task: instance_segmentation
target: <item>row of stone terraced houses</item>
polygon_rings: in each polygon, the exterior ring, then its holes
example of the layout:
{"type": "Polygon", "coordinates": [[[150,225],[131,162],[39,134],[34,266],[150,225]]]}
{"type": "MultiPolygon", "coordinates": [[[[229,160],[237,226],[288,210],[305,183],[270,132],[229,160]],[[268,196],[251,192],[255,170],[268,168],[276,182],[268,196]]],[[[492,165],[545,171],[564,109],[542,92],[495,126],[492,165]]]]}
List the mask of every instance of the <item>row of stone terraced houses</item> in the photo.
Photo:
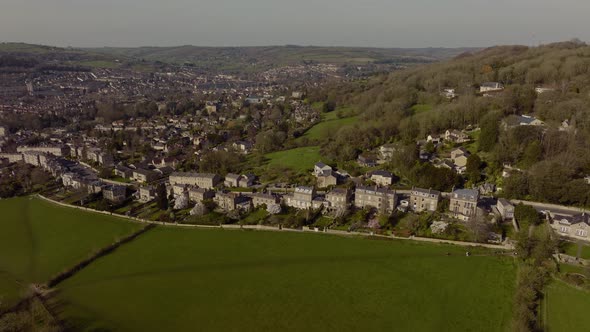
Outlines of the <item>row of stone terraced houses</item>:
{"type": "MultiPolygon", "coordinates": [[[[385,187],[371,186],[359,186],[353,191],[342,188],[336,188],[323,195],[318,195],[314,187],[299,186],[295,188],[294,193],[282,195],[282,201],[285,205],[299,209],[316,209],[322,207],[327,211],[345,210],[351,206],[359,208],[372,207],[383,213],[392,213],[398,204],[396,192],[385,187]]],[[[230,210],[236,208],[249,197],[257,196],[257,200],[251,204],[256,207],[265,204],[278,204],[279,200],[276,196],[268,194],[260,194],[250,195],[231,193],[216,193],[212,190],[222,183],[222,178],[216,174],[204,173],[182,173],[178,172],[170,174],[169,183],[170,193],[177,196],[187,193],[191,201],[197,202],[207,199],[222,200],[214,198],[221,195],[226,200],[233,200],[232,204],[226,204],[223,200],[224,208],[228,205],[230,210]]],[[[476,216],[479,197],[479,191],[470,189],[460,189],[452,192],[450,196],[450,212],[453,217],[463,220],[468,220],[476,216]]],[[[441,192],[433,190],[415,188],[411,190],[408,206],[414,212],[436,211],[441,197],[441,192]]],[[[237,186],[240,176],[229,173],[225,181],[225,186],[237,186]]],[[[148,200],[153,197],[153,188],[147,189],[140,189],[140,196],[144,200],[148,200]]]]}
{"type": "Polygon", "coordinates": [[[84,191],[90,194],[102,194],[105,199],[115,203],[120,203],[127,199],[127,190],[125,186],[103,183],[92,170],[82,166],[77,162],[65,159],[64,157],[69,155],[69,151],[67,147],[40,146],[38,147],[21,147],[17,148],[18,153],[4,153],[0,154],[0,159],[7,159],[11,162],[23,162],[41,168],[50,173],[61,181],[64,186],[76,190],[84,191]]]}

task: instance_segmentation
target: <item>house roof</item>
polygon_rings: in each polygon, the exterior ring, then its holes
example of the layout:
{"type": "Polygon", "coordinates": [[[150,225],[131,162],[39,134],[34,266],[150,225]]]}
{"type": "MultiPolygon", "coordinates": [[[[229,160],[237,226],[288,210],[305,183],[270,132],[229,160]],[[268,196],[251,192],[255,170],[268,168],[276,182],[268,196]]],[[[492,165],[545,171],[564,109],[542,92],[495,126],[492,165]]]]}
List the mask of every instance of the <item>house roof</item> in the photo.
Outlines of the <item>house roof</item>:
{"type": "Polygon", "coordinates": [[[225,178],[226,179],[234,180],[238,180],[239,179],[241,175],[232,173],[228,173],[225,178]]]}
{"type": "Polygon", "coordinates": [[[314,166],[318,168],[319,168],[330,167],[322,162],[317,162],[314,166]]]}
{"type": "Polygon", "coordinates": [[[583,213],[584,214],[580,214],[572,216],[571,216],[556,214],[553,217],[553,221],[557,221],[557,222],[561,223],[561,221],[565,221],[571,225],[579,224],[580,223],[584,223],[590,226],[590,215],[583,213]]]}
{"type": "Polygon", "coordinates": [[[346,195],[348,194],[348,190],[344,188],[335,188],[326,194],[331,195],[346,195]]]}
{"type": "Polygon", "coordinates": [[[481,87],[494,88],[500,88],[504,86],[501,83],[497,82],[485,82],[480,85],[481,87]]]}
{"type": "Polygon", "coordinates": [[[196,177],[213,179],[214,178],[218,175],[210,173],[202,173],[184,172],[175,172],[170,174],[171,177],[175,176],[182,177],[196,177]]]}
{"type": "Polygon", "coordinates": [[[437,196],[441,194],[441,192],[436,190],[419,188],[412,188],[412,194],[416,193],[417,194],[438,195],[437,196]]]}
{"type": "Polygon", "coordinates": [[[361,191],[367,193],[371,193],[376,194],[378,193],[383,194],[394,195],[395,193],[396,192],[387,188],[364,186],[358,186],[355,191],[361,191]]]}
{"type": "Polygon", "coordinates": [[[393,175],[389,172],[385,170],[377,170],[370,172],[370,174],[371,177],[375,175],[376,176],[389,177],[393,177],[393,175]]]}
{"type": "Polygon", "coordinates": [[[313,187],[305,186],[300,186],[295,188],[295,192],[302,193],[310,194],[313,193],[314,189],[313,187]]]}
{"type": "Polygon", "coordinates": [[[477,190],[471,189],[458,189],[454,191],[453,190],[452,196],[453,194],[453,198],[457,198],[465,200],[472,200],[476,201],[479,197],[479,193],[477,190]]]}
{"type": "Polygon", "coordinates": [[[507,199],[503,198],[499,198],[498,200],[498,204],[501,204],[503,206],[512,206],[512,202],[511,204],[507,199]]]}

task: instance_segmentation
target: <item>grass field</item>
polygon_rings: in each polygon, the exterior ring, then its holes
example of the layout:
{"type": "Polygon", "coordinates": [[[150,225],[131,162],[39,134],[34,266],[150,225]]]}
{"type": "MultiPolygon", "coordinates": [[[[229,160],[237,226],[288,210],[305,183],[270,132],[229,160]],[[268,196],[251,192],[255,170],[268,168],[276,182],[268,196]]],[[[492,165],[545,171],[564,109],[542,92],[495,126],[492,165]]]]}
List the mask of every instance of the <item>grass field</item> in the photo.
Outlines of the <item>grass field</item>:
{"type": "Polygon", "coordinates": [[[486,256],[465,257],[463,248],[437,245],[338,237],[329,235],[244,231],[159,228],[118,249],[115,253],[97,261],[59,287],[59,300],[64,304],[62,316],[75,325],[75,330],[88,330],[185,331],[189,330],[210,331],[348,331],[352,330],[375,331],[390,330],[411,331],[506,331],[510,320],[515,268],[511,259],[486,256]]]}
{"type": "Polygon", "coordinates": [[[110,217],[62,207],[34,198],[26,198],[0,200],[0,212],[2,216],[0,220],[0,296],[4,305],[14,303],[30,283],[37,282],[44,282],[57,273],[73,265],[93,252],[140,227],[140,225],[120,220],[110,217]]]}
{"type": "Polygon", "coordinates": [[[296,171],[302,172],[313,169],[314,164],[321,160],[320,149],[318,146],[312,146],[308,147],[304,147],[298,148],[266,154],[265,156],[268,160],[268,166],[278,166],[290,168],[296,171]]]}
{"type": "Polygon", "coordinates": [[[547,331],[562,331],[575,332],[590,331],[590,316],[588,312],[590,309],[590,292],[579,290],[560,281],[555,281],[546,288],[546,299],[544,304],[548,307],[544,308],[547,315],[546,321],[547,325],[547,331]]]}
{"type": "Polygon", "coordinates": [[[322,139],[336,134],[340,128],[352,125],[358,122],[359,120],[358,116],[351,116],[353,110],[349,108],[340,108],[329,113],[322,114],[322,121],[318,123],[306,131],[304,135],[298,138],[298,140],[305,138],[312,140],[322,139]],[[337,117],[340,114],[344,116],[341,118],[337,117]]]}

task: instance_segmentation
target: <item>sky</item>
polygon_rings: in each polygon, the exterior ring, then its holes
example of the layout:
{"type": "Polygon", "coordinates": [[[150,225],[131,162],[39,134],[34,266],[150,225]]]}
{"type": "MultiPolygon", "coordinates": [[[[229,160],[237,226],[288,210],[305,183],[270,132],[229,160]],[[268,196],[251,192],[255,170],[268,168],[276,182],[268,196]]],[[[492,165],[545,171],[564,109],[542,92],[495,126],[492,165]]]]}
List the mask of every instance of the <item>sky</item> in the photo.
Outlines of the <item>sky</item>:
{"type": "Polygon", "coordinates": [[[119,47],[192,45],[203,46],[254,46],[294,44],[299,45],[380,47],[481,47],[503,44],[534,45],[577,38],[590,42],[590,1],[586,0],[304,0],[0,0],[0,42],[22,42],[58,46],[89,47],[115,46],[119,47]]]}

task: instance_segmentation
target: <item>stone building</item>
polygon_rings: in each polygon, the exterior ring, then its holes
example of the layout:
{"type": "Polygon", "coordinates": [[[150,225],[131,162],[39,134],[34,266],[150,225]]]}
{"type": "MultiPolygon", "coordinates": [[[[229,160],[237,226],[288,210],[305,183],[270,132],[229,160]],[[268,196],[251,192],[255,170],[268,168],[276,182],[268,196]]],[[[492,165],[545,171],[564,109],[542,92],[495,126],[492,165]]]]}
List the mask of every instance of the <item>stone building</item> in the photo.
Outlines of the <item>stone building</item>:
{"type": "Polygon", "coordinates": [[[188,193],[189,195],[189,200],[195,202],[201,202],[205,200],[212,199],[215,197],[215,192],[211,190],[203,188],[191,188],[188,193]]]}
{"type": "Polygon", "coordinates": [[[251,195],[252,201],[254,207],[257,208],[263,205],[265,205],[268,207],[272,205],[279,204],[280,202],[279,198],[277,196],[270,194],[259,193],[255,193],[251,195]]]}
{"type": "Polygon", "coordinates": [[[379,186],[389,186],[393,184],[393,174],[387,171],[383,170],[377,170],[373,171],[368,174],[369,178],[379,186]]]}
{"type": "Polygon", "coordinates": [[[180,184],[185,185],[196,186],[200,188],[211,189],[215,188],[221,181],[220,177],[216,174],[200,173],[178,172],[170,174],[169,180],[170,184],[180,184]]]}
{"type": "Polygon", "coordinates": [[[358,186],[355,191],[355,198],[354,203],[355,207],[359,208],[363,208],[368,207],[376,208],[387,213],[390,213],[394,211],[396,204],[396,199],[397,199],[395,191],[386,188],[358,186]]]}
{"type": "Polygon", "coordinates": [[[67,146],[37,146],[33,147],[25,146],[19,146],[16,151],[22,153],[31,151],[34,152],[46,153],[62,157],[69,156],[70,154],[69,147],[67,146]]]}
{"type": "Polygon", "coordinates": [[[300,209],[307,209],[313,207],[313,201],[316,195],[316,190],[312,187],[300,186],[295,188],[294,194],[285,195],[285,201],[286,205],[292,207],[300,209]]]}
{"type": "Polygon", "coordinates": [[[142,169],[137,169],[132,171],[132,179],[138,182],[147,183],[151,182],[157,179],[159,175],[155,172],[150,170],[142,169]]]}
{"type": "Polygon", "coordinates": [[[152,186],[143,186],[139,188],[139,193],[138,200],[143,203],[146,203],[151,201],[155,199],[156,197],[156,188],[152,186]]]}
{"type": "Polygon", "coordinates": [[[348,189],[344,188],[335,188],[326,194],[326,200],[329,204],[328,210],[345,210],[349,208],[351,201],[351,193],[348,189]]]}
{"type": "Polygon", "coordinates": [[[218,207],[226,211],[232,211],[237,209],[244,210],[249,210],[250,206],[250,198],[242,195],[238,193],[228,192],[230,193],[216,192],[213,200],[214,200],[218,207]]]}
{"type": "Polygon", "coordinates": [[[437,210],[439,199],[440,201],[441,194],[439,191],[428,189],[416,188],[412,188],[410,195],[410,207],[413,211],[417,212],[428,211],[433,212],[437,210]]]}
{"type": "Polygon", "coordinates": [[[514,205],[504,198],[499,198],[497,202],[496,207],[498,211],[504,220],[513,219],[514,217],[514,205]]]}
{"type": "Polygon", "coordinates": [[[123,202],[126,198],[126,188],[125,186],[117,185],[108,185],[104,187],[103,188],[102,192],[104,198],[112,202],[117,203],[123,202]]]}
{"type": "Polygon", "coordinates": [[[466,221],[476,216],[477,212],[477,205],[479,197],[479,193],[478,190],[470,189],[458,189],[451,193],[449,209],[453,217],[466,221]]]}

